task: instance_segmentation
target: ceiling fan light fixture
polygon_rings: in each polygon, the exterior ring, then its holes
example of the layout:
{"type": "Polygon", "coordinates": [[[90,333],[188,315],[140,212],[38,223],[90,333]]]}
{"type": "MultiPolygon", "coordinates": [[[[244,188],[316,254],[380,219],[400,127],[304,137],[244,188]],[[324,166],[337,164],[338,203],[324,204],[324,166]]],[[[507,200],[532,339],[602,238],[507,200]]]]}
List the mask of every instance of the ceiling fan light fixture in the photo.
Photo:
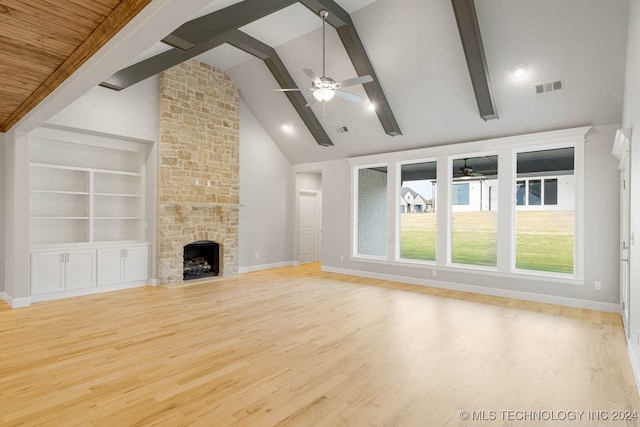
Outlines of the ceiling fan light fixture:
{"type": "Polygon", "coordinates": [[[318,88],[313,91],[313,95],[316,100],[323,102],[331,100],[334,96],[335,94],[333,90],[329,88],[318,88]]]}

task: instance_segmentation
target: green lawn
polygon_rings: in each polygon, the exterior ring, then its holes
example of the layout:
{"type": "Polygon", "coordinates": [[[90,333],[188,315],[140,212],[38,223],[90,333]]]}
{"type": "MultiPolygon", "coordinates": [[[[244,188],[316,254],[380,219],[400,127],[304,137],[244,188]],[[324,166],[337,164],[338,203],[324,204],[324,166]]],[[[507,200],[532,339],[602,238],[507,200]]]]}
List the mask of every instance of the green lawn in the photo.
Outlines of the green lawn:
{"type": "MultiPolygon", "coordinates": [[[[523,269],[567,273],[573,273],[573,212],[563,211],[520,211],[517,213],[516,268],[523,269]]],[[[457,263],[475,265],[495,266],[497,257],[496,252],[496,212],[458,212],[453,215],[452,246],[452,262],[457,263]]],[[[427,260],[434,261],[436,248],[436,225],[434,212],[422,214],[401,214],[401,257],[407,259],[427,260]]]]}

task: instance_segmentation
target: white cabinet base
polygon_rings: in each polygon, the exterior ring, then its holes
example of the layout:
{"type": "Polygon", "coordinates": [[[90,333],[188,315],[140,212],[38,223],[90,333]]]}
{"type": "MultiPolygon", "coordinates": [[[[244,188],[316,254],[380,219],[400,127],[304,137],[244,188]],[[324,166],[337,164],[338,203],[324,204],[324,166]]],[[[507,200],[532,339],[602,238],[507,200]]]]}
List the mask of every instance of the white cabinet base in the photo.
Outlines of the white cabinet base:
{"type": "Polygon", "coordinates": [[[74,248],[52,248],[44,250],[32,250],[31,257],[31,301],[36,302],[144,286],[148,278],[148,243],[134,243],[116,246],[96,245],[90,247],[74,248]]]}

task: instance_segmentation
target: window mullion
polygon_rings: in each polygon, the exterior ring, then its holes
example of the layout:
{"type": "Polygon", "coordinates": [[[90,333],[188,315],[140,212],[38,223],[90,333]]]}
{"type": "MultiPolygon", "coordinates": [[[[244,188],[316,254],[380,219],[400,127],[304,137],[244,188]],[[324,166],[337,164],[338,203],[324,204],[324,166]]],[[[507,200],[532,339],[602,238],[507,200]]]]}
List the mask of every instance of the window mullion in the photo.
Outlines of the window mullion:
{"type": "MultiPolygon", "coordinates": [[[[498,153],[498,186],[499,190],[498,199],[498,218],[497,241],[497,265],[498,271],[507,272],[512,271],[515,264],[515,220],[516,198],[515,192],[516,180],[516,154],[511,150],[505,150],[498,153]]],[[[528,179],[525,185],[526,190],[525,195],[527,201],[528,199],[528,179]]]]}

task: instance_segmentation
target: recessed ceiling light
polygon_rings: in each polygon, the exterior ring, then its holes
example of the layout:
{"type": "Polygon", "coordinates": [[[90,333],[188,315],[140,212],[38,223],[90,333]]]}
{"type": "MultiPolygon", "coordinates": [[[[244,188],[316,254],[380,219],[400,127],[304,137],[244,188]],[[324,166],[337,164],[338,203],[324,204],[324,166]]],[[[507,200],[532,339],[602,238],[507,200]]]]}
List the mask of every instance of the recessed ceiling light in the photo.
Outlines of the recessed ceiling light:
{"type": "Polygon", "coordinates": [[[367,107],[369,111],[374,111],[376,110],[376,106],[375,104],[370,102],[367,107]]]}
{"type": "Polygon", "coordinates": [[[289,123],[285,122],[286,123],[282,123],[281,128],[285,133],[291,133],[293,130],[293,128],[289,123]]]}
{"type": "Polygon", "coordinates": [[[512,70],[512,75],[517,78],[521,78],[525,76],[528,72],[528,68],[526,65],[522,64],[517,64],[519,65],[514,66],[512,70]]]}

